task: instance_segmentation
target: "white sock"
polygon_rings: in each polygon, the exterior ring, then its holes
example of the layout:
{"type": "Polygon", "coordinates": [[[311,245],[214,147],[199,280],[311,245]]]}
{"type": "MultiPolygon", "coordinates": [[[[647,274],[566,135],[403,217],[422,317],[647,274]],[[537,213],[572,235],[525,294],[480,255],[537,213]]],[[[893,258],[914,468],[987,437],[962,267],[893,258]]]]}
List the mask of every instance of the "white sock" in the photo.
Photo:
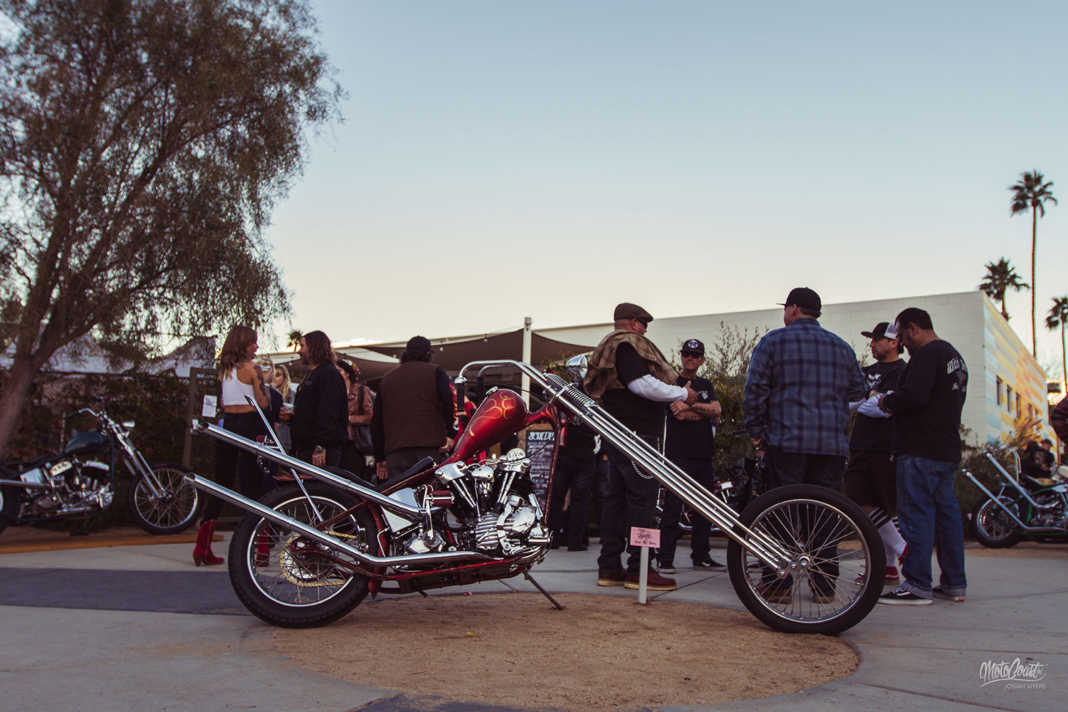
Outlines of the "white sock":
{"type": "Polygon", "coordinates": [[[884,548],[886,552],[888,565],[897,566],[897,560],[905,551],[906,543],[895,525],[893,521],[888,521],[877,529],[884,544],[884,548]]]}

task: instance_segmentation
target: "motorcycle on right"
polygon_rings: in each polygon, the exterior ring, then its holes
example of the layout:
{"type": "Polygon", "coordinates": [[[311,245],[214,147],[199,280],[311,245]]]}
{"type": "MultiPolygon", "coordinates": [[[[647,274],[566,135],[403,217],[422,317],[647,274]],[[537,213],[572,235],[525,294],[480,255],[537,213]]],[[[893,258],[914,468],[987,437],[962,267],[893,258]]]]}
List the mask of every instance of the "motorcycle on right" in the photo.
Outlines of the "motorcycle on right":
{"type": "Polygon", "coordinates": [[[961,472],[987,496],[974,510],[972,520],[975,537],[983,546],[991,548],[1008,548],[1025,538],[1047,541],[1068,541],[1068,482],[1051,478],[1032,477],[1020,471],[1018,478],[1014,478],[995,457],[999,450],[989,448],[984,454],[1001,478],[1002,483],[996,492],[992,492],[977,479],[973,473],[966,469],[961,472]]]}

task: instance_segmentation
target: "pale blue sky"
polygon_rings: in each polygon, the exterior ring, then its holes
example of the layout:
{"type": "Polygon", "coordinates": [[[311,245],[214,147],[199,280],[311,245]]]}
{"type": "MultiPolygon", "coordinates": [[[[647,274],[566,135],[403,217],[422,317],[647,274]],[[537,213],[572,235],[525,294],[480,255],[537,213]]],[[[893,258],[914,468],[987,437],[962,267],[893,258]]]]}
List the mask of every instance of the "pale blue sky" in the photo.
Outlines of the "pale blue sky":
{"type": "MultiPolygon", "coordinates": [[[[312,139],[307,170],[278,208],[268,234],[294,296],[293,327],[325,330],[335,339],[403,339],[416,333],[437,336],[517,327],[528,314],[538,327],[604,321],[617,301],[637,301],[659,316],[767,308],[800,283],[816,288],[827,303],[974,289],[987,261],[1006,255],[1029,280],[1030,219],[1008,217],[1009,187],[1022,171],[1038,168],[1063,200],[1039,225],[1039,308],[1044,313],[1052,296],[1068,294],[1068,152],[1065,141],[1068,11],[1064,3],[899,3],[875,9],[852,3],[574,2],[372,2],[313,0],[328,53],[347,92],[343,122],[312,139]]],[[[1009,301],[1014,325],[1029,344],[1028,296],[1009,301]]],[[[1059,343],[1051,335],[1040,346],[1042,363],[1059,362],[1059,343]]]]}

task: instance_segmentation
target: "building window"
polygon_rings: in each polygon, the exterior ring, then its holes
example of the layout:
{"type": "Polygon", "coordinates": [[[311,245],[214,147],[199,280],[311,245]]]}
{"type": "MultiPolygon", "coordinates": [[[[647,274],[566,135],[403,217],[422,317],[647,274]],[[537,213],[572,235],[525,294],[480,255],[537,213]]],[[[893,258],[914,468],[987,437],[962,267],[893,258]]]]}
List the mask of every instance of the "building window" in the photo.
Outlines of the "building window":
{"type": "Polygon", "coordinates": [[[998,406],[1002,405],[1003,395],[1003,382],[1000,376],[996,376],[996,403],[998,406]]]}
{"type": "Polygon", "coordinates": [[[1011,415],[1012,409],[1012,403],[1013,387],[1006,385],[1006,404],[1007,410],[1011,415]]]}
{"type": "Polygon", "coordinates": [[[1015,414],[1018,419],[1021,414],[1021,401],[1019,393],[1017,393],[1015,401],[1015,414]]]}
{"type": "Polygon", "coordinates": [[[1035,420],[1035,409],[1032,404],[1028,404],[1027,408],[1029,420],[1035,420]]]}

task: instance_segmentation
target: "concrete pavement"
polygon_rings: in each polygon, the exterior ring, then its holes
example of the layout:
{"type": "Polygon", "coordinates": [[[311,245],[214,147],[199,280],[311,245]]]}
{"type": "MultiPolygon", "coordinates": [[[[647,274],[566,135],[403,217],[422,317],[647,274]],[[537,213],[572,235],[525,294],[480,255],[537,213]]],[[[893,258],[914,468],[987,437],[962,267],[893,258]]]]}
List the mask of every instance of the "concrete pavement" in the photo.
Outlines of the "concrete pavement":
{"type": "MultiPolygon", "coordinates": [[[[279,658],[266,643],[272,629],[246,613],[231,590],[224,570],[192,567],[188,543],[0,554],[0,710],[168,710],[197,712],[237,709],[302,710],[487,710],[491,707],[410,695],[308,674],[279,658]]],[[[661,709],[804,710],[875,708],[911,710],[1062,710],[1068,684],[1068,625],[1062,612],[1068,600],[1068,562],[1061,545],[1046,545],[1049,558],[1020,558],[1011,550],[995,557],[968,555],[969,596],[963,605],[940,601],[925,607],[878,606],[864,621],[841,637],[859,650],[863,661],[853,676],[797,694],[707,707],[685,707],[661,709]],[[1017,659],[1045,665],[1046,678],[1033,688],[999,681],[983,686],[980,665],[1017,659]]],[[[553,551],[532,574],[549,591],[634,596],[634,592],[595,587],[596,547],[586,552],[553,551]]],[[[680,590],[655,597],[689,601],[742,610],[726,574],[679,569],[680,590]]],[[[471,593],[534,589],[521,578],[467,587],[471,593]]],[[[430,595],[456,594],[454,588],[437,590],[430,595]]],[[[688,555],[684,544],[677,561],[688,555]]]]}

